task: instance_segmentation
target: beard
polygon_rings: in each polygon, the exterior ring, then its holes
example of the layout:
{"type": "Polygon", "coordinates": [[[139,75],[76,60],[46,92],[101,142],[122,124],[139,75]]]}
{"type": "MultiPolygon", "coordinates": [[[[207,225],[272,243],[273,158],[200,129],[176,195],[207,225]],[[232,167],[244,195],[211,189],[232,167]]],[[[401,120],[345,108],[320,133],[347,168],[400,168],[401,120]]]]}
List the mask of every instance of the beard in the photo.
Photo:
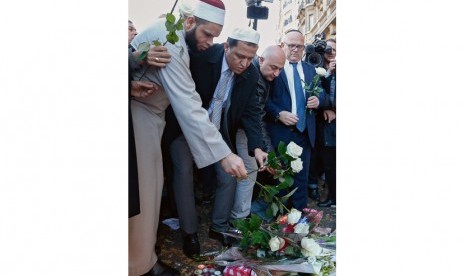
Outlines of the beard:
{"type": "Polygon", "coordinates": [[[197,40],[195,36],[196,31],[197,27],[197,24],[194,28],[189,31],[186,31],[186,38],[185,38],[187,46],[188,46],[189,50],[190,51],[197,52],[197,40]]]}

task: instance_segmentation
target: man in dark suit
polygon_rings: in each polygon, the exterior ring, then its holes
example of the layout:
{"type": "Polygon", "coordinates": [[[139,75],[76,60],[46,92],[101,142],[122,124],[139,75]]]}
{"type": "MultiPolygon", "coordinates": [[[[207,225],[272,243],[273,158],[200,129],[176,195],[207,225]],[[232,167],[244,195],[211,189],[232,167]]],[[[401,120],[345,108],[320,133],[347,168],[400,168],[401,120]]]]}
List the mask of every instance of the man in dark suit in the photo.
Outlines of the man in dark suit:
{"type": "MultiPolygon", "coordinates": [[[[269,152],[274,150],[271,144],[271,141],[267,132],[265,124],[263,120],[265,113],[264,107],[268,96],[271,83],[280,73],[285,64],[286,58],[283,49],[278,45],[272,45],[265,48],[261,56],[256,56],[252,62],[252,63],[260,72],[257,84],[257,91],[259,98],[259,103],[263,136],[263,140],[266,151],[269,152]]],[[[238,181],[236,188],[236,193],[233,208],[231,212],[231,219],[234,220],[246,218],[250,214],[254,185],[257,178],[257,173],[258,167],[254,158],[249,156],[244,148],[243,143],[238,142],[238,155],[243,159],[247,172],[253,172],[249,174],[248,178],[238,181]]],[[[246,135],[239,129],[237,140],[239,140],[246,135]]],[[[267,172],[262,172],[268,176],[272,176],[267,172]]]]}
{"type": "MultiPolygon", "coordinates": [[[[257,89],[258,71],[254,66],[250,66],[258,48],[259,33],[249,28],[237,28],[232,33],[225,44],[216,44],[202,52],[190,51],[190,69],[204,108],[208,110],[212,122],[220,131],[224,140],[233,152],[237,152],[236,142],[236,135],[239,129],[243,129],[247,137],[248,152],[250,156],[254,156],[260,167],[263,167],[267,154],[262,150],[263,146],[262,133],[260,125],[260,109],[258,105],[257,89]]],[[[186,138],[180,132],[171,113],[167,111],[167,124],[164,139],[171,141],[170,150],[173,166],[173,186],[181,227],[185,233],[183,249],[184,253],[190,257],[200,252],[200,247],[197,236],[198,224],[198,216],[195,208],[192,155],[186,142],[186,138]]],[[[210,230],[210,237],[220,240],[225,246],[230,244],[234,241],[227,234],[235,231],[229,225],[230,212],[233,204],[237,179],[221,170],[218,163],[214,164],[217,177],[216,193],[212,216],[212,226],[210,230]]]]}
{"type": "MultiPolygon", "coordinates": [[[[317,74],[314,67],[302,61],[304,45],[304,37],[300,31],[296,30],[291,30],[286,33],[282,44],[287,60],[283,70],[275,80],[271,88],[269,97],[264,109],[267,113],[266,119],[268,130],[272,144],[277,149],[280,140],[287,144],[292,141],[303,148],[301,157],[303,168],[299,173],[295,174],[293,188],[298,188],[291,198],[292,207],[301,210],[307,207],[308,200],[307,191],[308,170],[310,162],[310,154],[315,141],[315,121],[314,112],[309,112],[309,109],[315,109],[319,107],[320,102],[324,101],[325,93],[320,93],[319,97],[313,96],[307,97],[306,93],[303,88],[304,83],[311,84],[313,77],[317,74]]],[[[321,82],[317,85],[321,86],[321,82]]]]}

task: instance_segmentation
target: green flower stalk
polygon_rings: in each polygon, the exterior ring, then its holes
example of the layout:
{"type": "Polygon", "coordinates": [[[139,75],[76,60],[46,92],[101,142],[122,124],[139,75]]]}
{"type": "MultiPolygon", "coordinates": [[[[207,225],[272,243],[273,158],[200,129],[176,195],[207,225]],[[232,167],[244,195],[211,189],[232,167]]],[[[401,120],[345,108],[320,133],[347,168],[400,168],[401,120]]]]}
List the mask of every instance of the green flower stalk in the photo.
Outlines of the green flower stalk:
{"type": "MultiPolygon", "coordinates": [[[[171,10],[171,12],[166,14],[165,19],[166,19],[165,26],[168,32],[166,36],[166,40],[162,43],[157,39],[152,41],[152,45],[156,47],[157,46],[165,46],[168,42],[174,45],[179,41],[179,38],[175,31],[179,31],[183,29],[184,18],[180,17],[177,21],[173,13],[175,7],[178,1],[176,0],[171,10]]],[[[147,56],[148,52],[150,48],[150,44],[148,42],[144,42],[139,45],[137,49],[140,53],[136,60],[139,62],[145,60],[147,56]]],[[[147,72],[148,66],[144,71],[139,80],[143,78],[147,72]]],[[[183,55],[183,49],[181,46],[180,54],[183,55]]]]}
{"type": "MultiPolygon", "coordinates": [[[[323,93],[323,89],[318,85],[320,82],[321,77],[325,77],[326,73],[325,69],[321,67],[319,67],[315,69],[317,74],[313,77],[311,84],[307,84],[302,78],[301,81],[304,85],[304,89],[306,93],[307,99],[312,96],[320,97],[319,96],[322,91],[323,93]]],[[[312,109],[307,109],[310,114],[313,112],[312,109]]]]}

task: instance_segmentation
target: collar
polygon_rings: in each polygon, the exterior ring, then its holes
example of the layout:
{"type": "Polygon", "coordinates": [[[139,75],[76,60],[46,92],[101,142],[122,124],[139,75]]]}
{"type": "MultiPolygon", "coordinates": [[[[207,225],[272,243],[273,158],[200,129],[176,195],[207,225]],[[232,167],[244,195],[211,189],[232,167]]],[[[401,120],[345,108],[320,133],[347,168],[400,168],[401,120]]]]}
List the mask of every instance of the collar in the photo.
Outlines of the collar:
{"type": "Polygon", "coordinates": [[[229,69],[229,67],[226,60],[225,55],[224,53],[222,60],[221,74],[224,74],[222,73],[229,69]]]}
{"type": "MultiPolygon", "coordinates": [[[[286,59],[285,64],[286,68],[288,66],[292,66],[290,62],[288,62],[290,61],[286,59]]],[[[297,64],[297,66],[302,63],[300,62],[302,61],[299,61],[295,64],[297,64]]]]}

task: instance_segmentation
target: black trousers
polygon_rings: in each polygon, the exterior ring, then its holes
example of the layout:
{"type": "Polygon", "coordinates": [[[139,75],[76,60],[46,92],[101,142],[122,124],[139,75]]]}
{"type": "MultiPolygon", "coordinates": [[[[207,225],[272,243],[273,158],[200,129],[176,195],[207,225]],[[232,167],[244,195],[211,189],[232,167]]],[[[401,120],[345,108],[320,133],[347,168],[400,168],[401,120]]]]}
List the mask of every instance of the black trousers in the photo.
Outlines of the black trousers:
{"type": "Polygon", "coordinates": [[[317,140],[311,158],[309,178],[308,179],[308,183],[317,185],[318,177],[325,173],[325,181],[328,186],[328,199],[336,201],[336,146],[324,146],[321,140],[317,140]]]}

